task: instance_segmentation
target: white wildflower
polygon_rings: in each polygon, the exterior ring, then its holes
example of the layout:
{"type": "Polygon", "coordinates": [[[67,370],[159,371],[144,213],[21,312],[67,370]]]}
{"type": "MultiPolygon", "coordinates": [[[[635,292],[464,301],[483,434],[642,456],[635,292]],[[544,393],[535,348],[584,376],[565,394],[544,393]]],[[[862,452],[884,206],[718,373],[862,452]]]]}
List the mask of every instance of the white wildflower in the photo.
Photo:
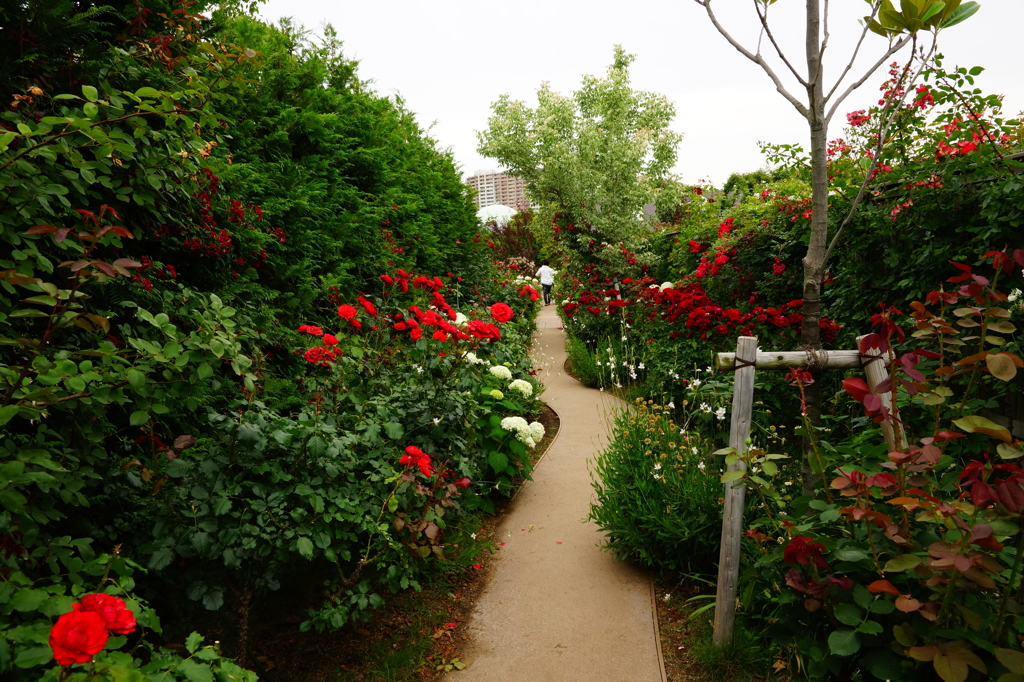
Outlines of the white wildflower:
{"type": "MultiPolygon", "coordinates": [[[[705,463],[702,461],[698,463],[698,468],[702,471],[704,471],[706,467],[705,463]]],[[[696,448],[693,449],[696,450],[696,448]]]]}
{"type": "Polygon", "coordinates": [[[663,598],[663,600],[667,602],[668,601],[671,599],[671,595],[670,593],[666,593],[663,598]]]}
{"type": "Polygon", "coordinates": [[[671,401],[665,406],[669,409],[675,409],[674,401],[671,401]]]}
{"type": "Polygon", "coordinates": [[[511,382],[507,387],[511,390],[515,390],[521,393],[525,397],[530,397],[533,393],[533,386],[528,382],[522,379],[518,379],[511,382]]]}
{"type": "Polygon", "coordinates": [[[441,419],[440,417],[436,418],[435,418],[432,420],[435,425],[437,425],[440,423],[441,419]]]}
{"type": "Polygon", "coordinates": [[[662,468],[662,464],[660,463],[656,463],[653,468],[656,471],[661,469],[662,468]]]}
{"type": "Polygon", "coordinates": [[[490,373],[499,379],[506,380],[512,380],[512,374],[510,370],[506,367],[502,365],[495,365],[490,368],[490,373]]]}
{"type": "Polygon", "coordinates": [[[474,541],[475,540],[477,536],[476,533],[471,533],[471,537],[474,541]]]}
{"type": "Polygon", "coordinates": [[[643,370],[645,369],[645,366],[643,362],[640,362],[638,365],[638,369],[643,370]]]}
{"type": "Polygon", "coordinates": [[[710,413],[711,411],[711,407],[706,403],[702,403],[699,407],[700,411],[706,413],[710,413]]]}
{"type": "Polygon", "coordinates": [[[705,370],[705,372],[709,373],[713,373],[714,371],[713,367],[707,367],[705,370]]]}
{"type": "Polygon", "coordinates": [[[690,383],[690,389],[695,390],[701,386],[703,382],[699,379],[695,378],[690,383]]]}

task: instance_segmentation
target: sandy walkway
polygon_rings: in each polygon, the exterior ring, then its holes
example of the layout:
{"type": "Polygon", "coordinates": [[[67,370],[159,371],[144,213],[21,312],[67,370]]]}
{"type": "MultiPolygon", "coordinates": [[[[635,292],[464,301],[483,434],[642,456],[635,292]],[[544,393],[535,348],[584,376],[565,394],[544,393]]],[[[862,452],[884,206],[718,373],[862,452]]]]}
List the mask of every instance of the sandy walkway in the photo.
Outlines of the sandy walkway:
{"type": "Polygon", "coordinates": [[[564,335],[553,305],[541,309],[533,354],[547,388],[542,398],[560,415],[560,432],[536,470],[533,481],[525,484],[498,534],[502,545],[489,583],[478,602],[468,626],[470,644],[462,660],[470,664],[465,670],[448,674],[446,682],[659,682],[665,679],[657,634],[651,580],[645,573],[599,549],[603,537],[592,522],[584,523],[593,496],[588,461],[595,459],[611,429],[607,423],[617,400],[606,394],[583,386],[564,373],[564,335]]]}

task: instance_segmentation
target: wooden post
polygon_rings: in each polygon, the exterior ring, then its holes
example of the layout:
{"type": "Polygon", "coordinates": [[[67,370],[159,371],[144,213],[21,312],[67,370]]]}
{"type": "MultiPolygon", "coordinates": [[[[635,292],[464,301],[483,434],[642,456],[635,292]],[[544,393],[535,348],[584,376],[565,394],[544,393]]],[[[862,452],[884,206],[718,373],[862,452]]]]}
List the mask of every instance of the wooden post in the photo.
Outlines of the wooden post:
{"type": "MultiPolygon", "coordinates": [[[[863,355],[863,366],[866,380],[871,392],[879,397],[883,406],[890,411],[892,407],[891,392],[877,392],[876,387],[890,377],[885,365],[885,358],[875,360],[881,356],[881,352],[875,348],[870,348],[863,355]]],[[[901,425],[895,421],[891,422],[882,421],[880,425],[890,450],[894,450],[906,444],[901,425]]],[[[856,338],[859,349],[864,335],[856,338]]]]}
{"type": "MultiPolygon", "coordinates": [[[[718,648],[732,643],[735,617],[745,495],[745,484],[741,482],[730,482],[725,484],[723,518],[714,624],[713,644],[718,648]]],[[[739,337],[735,358],[741,366],[735,372],[729,445],[741,456],[745,453],[747,439],[751,426],[755,369],[753,365],[757,354],[757,337],[739,337]]],[[[742,461],[728,467],[728,471],[747,468],[742,461]]]]}

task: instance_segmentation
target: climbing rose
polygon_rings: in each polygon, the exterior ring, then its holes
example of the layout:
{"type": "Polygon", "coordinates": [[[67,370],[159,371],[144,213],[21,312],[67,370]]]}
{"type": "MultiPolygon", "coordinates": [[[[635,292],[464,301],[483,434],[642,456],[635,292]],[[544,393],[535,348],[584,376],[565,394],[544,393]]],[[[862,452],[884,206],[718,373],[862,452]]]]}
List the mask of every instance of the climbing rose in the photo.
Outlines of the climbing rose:
{"type": "Polygon", "coordinates": [[[66,666],[78,663],[89,663],[93,656],[105,648],[109,635],[104,616],[94,611],[79,611],[75,610],[61,615],[51,630],[49,641],[55,659],[59,665],[66,666]]]}
{"type": "Polygon", "coordinates": [[[357,313],[356,309],[352,305],[344,304],[339,306],[337,310],[339,317],[346,320],[351,320],[355,317],[357,313]]]}
{"type": "Polygon", "coordinates": [[[321,364],[326,365],[334,361],[335,357],[326,347],[315,347],[307,350],[304,354],[304,359],[308,362],[315,364],[321,364]]]}
{"type": "Polygon", "coordinates": [[[308,325],[302,325],[298,328],[298,332],[303,333],[307,333],[316,336],[322,336],[324,332],[320,327],[308,325]]]}
{"type": "Polygon", "coordinates": [[[98,613],[103,617],[106,623],[106,628],[111,632],[118,634],[128,634],[135,630],[136,624],[135,616],[126,606],[125,602],[120,598],[107,594],[97,593],[84,595],[79,604],[74,605],[74,610],[86,613],[98,613]]]}
{"type": "Polygon", "coordinates": [[[323,336],[323,340],[326,345],[330,346],[337,345],[338,341],[337,337],[331,334],[326,334],[323,336]]]}
{"type": "Polygon", "coordinates": [[[509,321],[513,318],[514,314],[511,308],[506,304],[499,302],[492,305],[490,311],[493,318],[500,323],[505,323],[509,321]]]}

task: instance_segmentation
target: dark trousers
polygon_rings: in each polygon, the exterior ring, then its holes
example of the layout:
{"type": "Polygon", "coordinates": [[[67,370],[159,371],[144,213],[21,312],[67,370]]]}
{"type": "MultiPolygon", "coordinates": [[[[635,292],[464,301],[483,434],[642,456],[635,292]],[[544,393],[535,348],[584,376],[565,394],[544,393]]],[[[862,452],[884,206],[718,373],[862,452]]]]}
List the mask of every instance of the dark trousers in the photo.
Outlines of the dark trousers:
{"type": "Polygon", "coordinates": [[[551,294],[552,284],[542,284],[542,289],[544,301],[546,305],[550,304],[551,300],[551,294]]]}

